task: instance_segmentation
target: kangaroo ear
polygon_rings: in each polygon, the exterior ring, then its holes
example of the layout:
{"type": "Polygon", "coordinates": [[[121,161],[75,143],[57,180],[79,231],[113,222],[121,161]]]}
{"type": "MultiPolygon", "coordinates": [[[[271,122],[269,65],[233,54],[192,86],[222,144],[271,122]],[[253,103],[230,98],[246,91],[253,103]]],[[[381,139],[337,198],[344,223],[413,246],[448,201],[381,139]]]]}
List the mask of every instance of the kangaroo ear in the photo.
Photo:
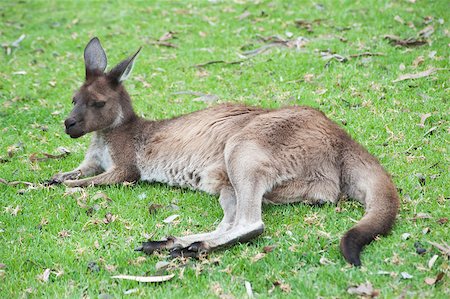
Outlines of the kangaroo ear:
{"type": "Polygon", "coordinates": [[[142,48],[141,46],[135,54],[121,62],[116,66],[108,73],[108,77],[110,77],[114,82],[119,83],[127,79],[131,72],[133,68],[135,60],[142,48]]]}
{"type": "Polygon", "coordinates": [[[99,72],[103,73],[105,71],[107,64],[107,58],[105,52],[102,47],[98,38],[94,36],[87,45],[84,51],[84,56],[86,71],[86,77],[90,77],[89,76],[99,72]]]}

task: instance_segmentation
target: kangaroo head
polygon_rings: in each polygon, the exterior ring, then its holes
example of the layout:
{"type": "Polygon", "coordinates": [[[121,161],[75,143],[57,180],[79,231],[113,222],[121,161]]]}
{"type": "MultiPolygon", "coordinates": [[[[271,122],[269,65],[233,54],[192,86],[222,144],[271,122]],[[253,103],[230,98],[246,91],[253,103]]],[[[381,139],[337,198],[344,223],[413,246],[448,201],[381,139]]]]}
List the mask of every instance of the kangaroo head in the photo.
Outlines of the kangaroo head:
{"type": "Polygon", "coordinates": [[[73,138],[78,138],[89,132],[106,130],[111,129],[120,125],[127,121],[135,115],[132,108],[130,98],[121,82],[125,80],[131,73],[135,60],[140,50],[140,48],[135,54],[121,62],[107,73],[105,71],[107,64],[107,58],[98,38],[94,37],[87,45],[84,51],[84,56],[86,72],[86,79],[84,83],[74,95],[73,100],[74,107],[69,116],[65,121],[66,133],[73,138]]]}

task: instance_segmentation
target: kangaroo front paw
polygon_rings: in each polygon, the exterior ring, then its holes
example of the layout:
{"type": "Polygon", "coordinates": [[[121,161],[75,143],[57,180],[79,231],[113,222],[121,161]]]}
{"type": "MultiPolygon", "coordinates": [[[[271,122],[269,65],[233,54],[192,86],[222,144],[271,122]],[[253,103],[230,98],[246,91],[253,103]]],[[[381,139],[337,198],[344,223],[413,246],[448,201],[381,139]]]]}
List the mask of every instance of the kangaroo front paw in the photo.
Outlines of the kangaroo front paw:
{"type": "Polygon", "coordinates": [[[145,253],[146,254],[150,255],[155,252],[167,249],[171,249],[174,243],[174,239],[172,237],[168,237],[167,240],[157,241],[151,241],[143,242],[141,246],[135,249],[135,251],[141,251],[145,253]]]}
{"type": "Polygon", "coordinates": [[[76,180],[81,176],[81,172],[79,171],[73,171],[75,172],[59,173],[55,175],[48,181],[47,180],[47,184],[51,185],[56,184],[60,184],[68,180],[76,180]]]}
{"type": "Polygon", "coordinates": [[[170,251],[170,257],[172,258],[176,258],[180,257],[189,258],[189,257],[198,259],[198,258],[206,256],[209,250],[209,248],[206,244],[205,242],[195,242],[190,245],[186,247],[182,248],[175,248],[170,251]]]}

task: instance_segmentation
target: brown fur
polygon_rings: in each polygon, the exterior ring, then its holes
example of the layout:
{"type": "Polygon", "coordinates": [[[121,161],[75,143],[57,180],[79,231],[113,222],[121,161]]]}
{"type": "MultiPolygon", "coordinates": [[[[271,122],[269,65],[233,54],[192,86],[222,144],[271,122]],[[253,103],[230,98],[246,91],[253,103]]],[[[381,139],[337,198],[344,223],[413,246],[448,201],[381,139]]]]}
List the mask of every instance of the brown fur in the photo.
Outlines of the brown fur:
{"type": "Polygon", "coordinates": [[[98,40],[93,39],[85,49],[86,81],[74,97],[75,107],[65,123],[67,133],[75,138],[90,132],[95,132],[90,148],[83,163],[74,171],[56,175],[53,181],[62,182],[70,186],[82,186],[117,183],[138,180],[157,181],[220,195],[220,201],[225,217],[214,232],[145,243],[141,249],[148,253],[162,249],[172,249],[172,256],[188,256],[251,239],[262,233],[264,227],[261,217],[262,200],[278,204],[293,202],[321,203],[326,202],[336,203],[340,195],[344,194],[361,202],[366,207],[366,214],[359,223],[345,234],[341,241],[341,250],[346,260],[355,265],[360,265],[360,250],[378,235],[387,234],[394,222],[399,206],[399,201],[392,181],[379,162],[322,113],[310,107],[291,107],[274,110],[230,104],[220,105],[168,120],[152,121],[138,118],[133,111],[129,96],[121,83],[123,76],[130,73],[136,54],[105,74],[106,58],[98,40]]]}

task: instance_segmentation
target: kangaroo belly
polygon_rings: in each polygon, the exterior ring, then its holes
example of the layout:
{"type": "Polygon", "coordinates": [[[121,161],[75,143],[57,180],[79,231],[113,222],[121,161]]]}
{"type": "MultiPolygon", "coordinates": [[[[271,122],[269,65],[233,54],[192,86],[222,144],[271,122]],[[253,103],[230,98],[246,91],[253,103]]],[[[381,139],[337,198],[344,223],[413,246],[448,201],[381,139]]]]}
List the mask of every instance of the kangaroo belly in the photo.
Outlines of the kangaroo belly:
{"type": "Polygon", "coordinates": [[[191,161],[190,157],[185,157],[181,159],[179,158],[174,160],[168,159],[162,159],[158,161],[153,160],[149,163],[141,160],[138,164],[141,175],[141,179],[150,182],[158,182],[165,183],[172,186],[176,186],[204,191],[211,194],[217,194],[224,185],[228,183],[228,179],[223,162],[219,158],[217,162],[207,163],[202,163],[196,164],[191,161]]]}

